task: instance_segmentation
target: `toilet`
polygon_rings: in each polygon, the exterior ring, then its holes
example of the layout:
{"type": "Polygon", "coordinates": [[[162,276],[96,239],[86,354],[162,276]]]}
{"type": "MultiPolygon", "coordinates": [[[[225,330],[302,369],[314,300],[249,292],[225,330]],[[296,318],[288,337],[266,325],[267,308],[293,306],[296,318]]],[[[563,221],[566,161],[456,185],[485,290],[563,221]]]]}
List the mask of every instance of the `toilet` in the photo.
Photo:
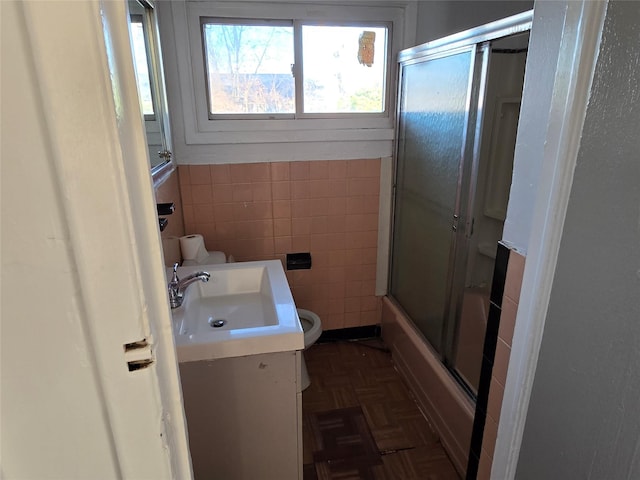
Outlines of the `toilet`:
{"type": "MultiPolygon", "coordinates": [[[[296,309],[304,332],[304,346],[306,350],[317,341],[322,332],[322,328],[321,321],[318,315],[313,312],[303,309],[296,309]]],[[[307,370],[304,355],[302,355],[301,370],[302,390],[304,390],[310,385],[310,381],[307,370]]]]}

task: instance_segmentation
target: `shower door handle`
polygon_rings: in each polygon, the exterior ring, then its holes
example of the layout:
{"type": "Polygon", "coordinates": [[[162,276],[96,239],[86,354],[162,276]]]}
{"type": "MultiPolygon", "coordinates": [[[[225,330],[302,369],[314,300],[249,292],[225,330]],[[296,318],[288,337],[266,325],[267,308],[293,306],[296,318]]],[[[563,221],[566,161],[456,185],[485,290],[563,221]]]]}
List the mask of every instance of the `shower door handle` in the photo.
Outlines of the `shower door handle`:
{"type": "Polygon", "coordinates": [[[457,224],[459,219],[459,215],[455,214],[453,216],[453,220],[452,229],[454,232],[457,231],[457,224]]]}

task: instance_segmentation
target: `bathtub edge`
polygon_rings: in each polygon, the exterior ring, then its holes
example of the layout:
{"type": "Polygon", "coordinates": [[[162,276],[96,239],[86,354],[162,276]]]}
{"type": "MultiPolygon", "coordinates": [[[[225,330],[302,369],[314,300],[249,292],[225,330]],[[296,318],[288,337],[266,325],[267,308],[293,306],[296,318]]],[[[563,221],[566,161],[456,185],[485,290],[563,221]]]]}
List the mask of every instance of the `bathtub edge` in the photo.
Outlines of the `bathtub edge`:
{"type": "Polygon", "coordinates": [[[424,415],[440,437],[441,442],[459,474],[464,477],[466,472],[475,408],[472,402],[415,330],[401,312],[388,298],[384,296],[382,314],[382,338],[391,349],[396,368],[410,387],[424,415]],[[410,368],[415,363],[410,360],[419,361],[421,369],[410,368]]]}

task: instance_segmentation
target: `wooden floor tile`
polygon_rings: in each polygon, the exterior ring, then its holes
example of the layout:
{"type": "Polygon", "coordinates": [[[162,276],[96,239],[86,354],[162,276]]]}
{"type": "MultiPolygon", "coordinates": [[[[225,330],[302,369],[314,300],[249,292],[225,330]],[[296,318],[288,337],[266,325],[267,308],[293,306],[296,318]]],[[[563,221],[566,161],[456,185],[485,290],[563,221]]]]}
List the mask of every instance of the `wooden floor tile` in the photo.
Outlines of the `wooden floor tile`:
{"type": "Polygon", "coordinates": [[[313,437],[312,449],[313,453],[313,461],[318,479],[374,478],[371,467],[375,465],[382,465],[382,460],[378,449],[372,436],[362,410],[359,406],[308,415],[308,425],[313,437]]]}
{"type": "MultiPolygon", "coordinates": [[[[459,479],[458,475],[439,441],[438,437],[420,411],[411,393],[395,369],[389,352],[379,339],[361,344],[357,342],[341,342],[315,345],[304,353],[312,385],[303,392],[303,444],[304,480],[338,479],[343,480],[369,479],[376,480],[440,480],[459,479]],[[323,450],[322,440],[312,426],[312,419],[320,413],[352,407],[360,408],[375,448],[382,459],[382,463],[367,461],[359,462],[358,457],[346,458],[344,454],[332,453],[324,448],[324,454],[317,454],[323,450]]],[[[351,440],[346,436],[342,440],[348,444],[351,440]]]]}
{"type": "Polygon", "coordinates": [[[407,400],[398,402],[363,403],[362,407],[377,445],[381,451],[395,450],[433,444],[438,441],[438,437],[424,418],[412,400],[407,400]]]}
{"type": "Polygon", "coordinates": [[[383,456],[384,471],[389,480],[459,480],[460,478],[444,450],[439,442],[436,446],[428,447],[420,447],[383,456]]]}

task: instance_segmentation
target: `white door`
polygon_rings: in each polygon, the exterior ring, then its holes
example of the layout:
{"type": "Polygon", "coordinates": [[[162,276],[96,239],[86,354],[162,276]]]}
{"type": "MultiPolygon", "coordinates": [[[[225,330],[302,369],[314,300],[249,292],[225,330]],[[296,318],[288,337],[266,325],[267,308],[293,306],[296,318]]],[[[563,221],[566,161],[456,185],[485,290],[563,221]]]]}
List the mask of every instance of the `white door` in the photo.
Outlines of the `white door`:
{"type": "Polygon", "coordinates": [[[125,2],[67,2],[1,2],[2,39],[1,206],[2,211],[1,394],[0,417],[2,473],[4,478],[87,478],[184,479],[192,476],[171,325],[152,188],[128,40],[125,2]]]}

